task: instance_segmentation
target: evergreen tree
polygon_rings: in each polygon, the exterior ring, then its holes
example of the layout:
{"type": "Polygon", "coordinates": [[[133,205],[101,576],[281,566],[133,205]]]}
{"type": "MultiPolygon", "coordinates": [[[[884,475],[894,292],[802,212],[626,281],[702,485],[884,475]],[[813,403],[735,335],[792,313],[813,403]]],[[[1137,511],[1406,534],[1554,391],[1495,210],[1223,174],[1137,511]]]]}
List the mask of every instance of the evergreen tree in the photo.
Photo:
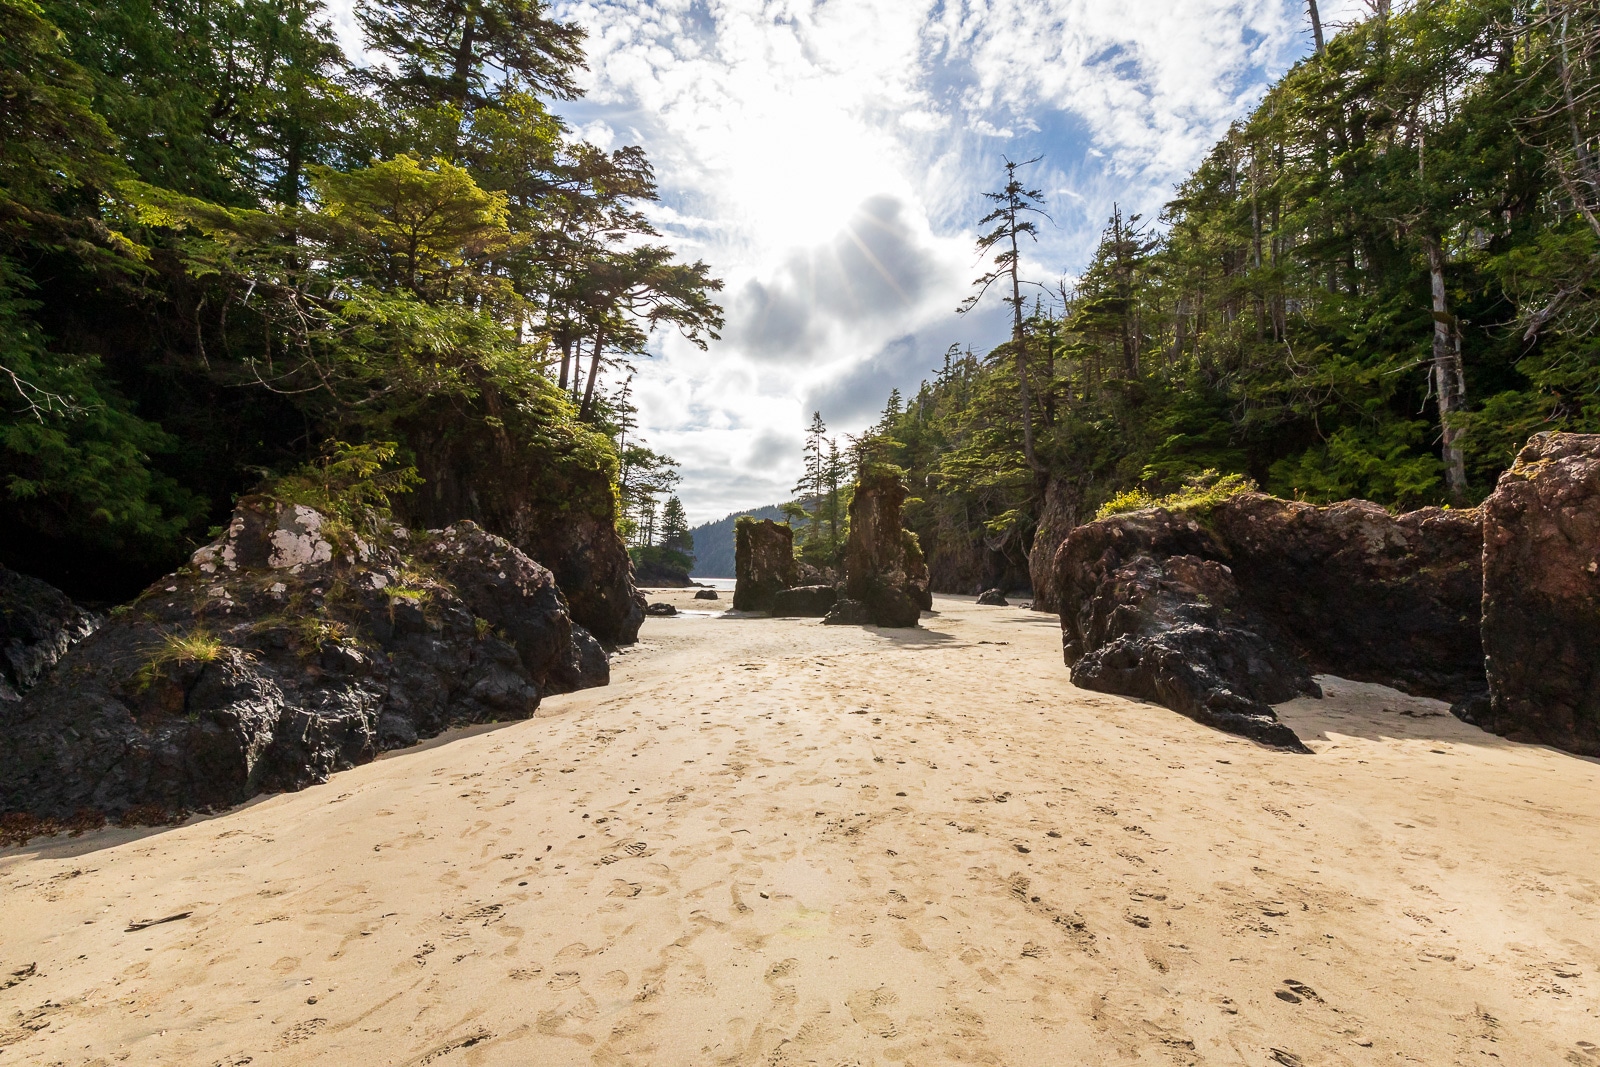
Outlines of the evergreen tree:
{"type": "Polygon", "coordinates": [[[660,547],[691,556],[694,547],[693,538],[685,510],[679,498],[674,494],[666,502],[662,510],[660,547]]]}
{"type": "Polygon", "coordinates": [[[1002,300],[1011,307],[1013,322],[1012,344],[1019,389],[1019,418],[1023,433],[1024,455],[1030,468],[1040,469],[1035,453],[1025,339],[1019,237],[1025,235],[1037,241],[1037,224],[1024,216],[1031,214],[1043,215],[1041,190],[1027,188],[1017,177],[1017,170],[1039,161],[1039,157],[1021,162],[1004,161],[1007,180],[1001,190],[983,194],[995,207],[979,221],[980,228],[994,223],[994,229],[978,237],[977,248],[981,256],[1000,249],[993,257],[994,268],[973,281],[979,290],[962,303],[959,310],[964,313],[973,309],[994,283],[1003,282],[1011,292],[1002,300]]]}

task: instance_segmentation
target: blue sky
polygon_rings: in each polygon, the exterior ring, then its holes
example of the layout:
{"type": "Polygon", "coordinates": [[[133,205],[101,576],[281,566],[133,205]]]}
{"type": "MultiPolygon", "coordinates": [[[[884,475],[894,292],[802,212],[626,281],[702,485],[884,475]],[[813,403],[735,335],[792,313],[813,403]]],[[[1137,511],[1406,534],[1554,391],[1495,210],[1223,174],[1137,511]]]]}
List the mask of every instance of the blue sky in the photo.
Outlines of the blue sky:
{"type": "MultiPolygon", "coordinates": [[[[705,258],[727,283],[725,338],[705,353],[673,337],[660,337],[633,383],[645,436],[682,463],[681,497],[695,523],[785,499],[799,472],[801,432],[814,409],[841,435],[871,422],[893,386],[912,392],[954,342],[983,351],[1006,334],[998,300],[970,316],[953,312],[982,268],[972,248],[984,190],[1000,183],[1002,158],[1044,158],[1031,172],[1053,218],[1025,255],[1025,274],[1051,286],[1083,267],[1114,203],[1154,219],[1175,185],[1233,120],[1246,114],[1271,81],[1311,48],[1303,0],[552,0],[556,14],[589,30],[587,96],[559,109],[582,135],[604,147],[642,144],[656,166],[662,197],[653,220],[684,258],[705,258]]],[[[1331,24],[1360,13],[1361,0],[1323,0],[1323,18],[1331,24]]],[[[334,11],[346,35],[351,28],[342,3],[334,11]]]]}

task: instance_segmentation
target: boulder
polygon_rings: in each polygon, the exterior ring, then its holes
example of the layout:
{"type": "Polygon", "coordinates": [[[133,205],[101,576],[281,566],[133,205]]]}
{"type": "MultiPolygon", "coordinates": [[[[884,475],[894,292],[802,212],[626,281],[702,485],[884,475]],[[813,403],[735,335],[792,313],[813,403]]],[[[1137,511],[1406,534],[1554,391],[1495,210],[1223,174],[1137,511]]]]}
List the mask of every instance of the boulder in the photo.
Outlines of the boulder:
{"type": "Polygon", "coordinates": [[[735,558],[736,582],[732,608],[741,611],[770,611],[776,592],[798,585],[798,571],[793,552],[793,534],[789,525],[741,516],[735,526],[735,558]]]}
{"type": "Polygon", "coordinates": [[[73,645],[90,635],[102,620],[74,604],[66,595],[43,581],[0,567],[0,702],[16,701],[42,678],[73,645]]]}
{"type": "Polygon", "coordinates": [[[679,613],[673,604],[662,602],[649,603],[646,609],[647,616],[660,617],[668,617],[677,615],[679,613]]]}
{"type": "Polygon", "coordinates": [[[1005,598],[1003,591],[999,589],[990,589],[980,593],[976,600],[977,605],[990,606],[1008,606],[1009,602],[1005,598]]]}
{"type": "Polygon", "coordinates": [[[1467,703],[1471,722],[1516,740],[1545,743],[1587,756],[1600,756],[1600,435],[1542,433],[1529,440],[1482,507],[1484,531],[1482,617],[1482,639],[1486,662],[1487,700],[1467,703]]]}
{"type": "Polygon", "coordinates": [[[1246,492],[1219,503],[1202,515],[1156,508],[1114,516],[1076,528],[1057,552],[1054,568],[1063,630],[1063,650],[1075,685],[1142,696],[1227,730],[1291,748],[1268,705],[1316,690],[1309,673],[1326,672],[1452,700],[1482,688],[1479,645],[1474,629],[1480,536],[1477,513],[1428,509],[1397,516],[1364,501],[1319,507],[1246,492]]]}
{"type": "Polygon", "coordinates": [[[713,589],[700,589],[694,595],[694,600],[703,600],[716,601],[720,599],[718,592],[713,589]]]}
{"type": "Polygon", "coordinates": [[[847,598],[839,598],[823,619],[823,625],[850,625],[859,626],[873,624],[873,618],[867,605],[861,601],[847,598]]]}
{"type": "Polygon", "coordinates": [[[190,565],[158,582],[64,656],[55,671],[8,711],[0,741],[0,811],[62,820],[84,810],[110,814],[178,812],[231,805],[261,792],[297,789],[454,726],[529,717],[545,694],[603,682],[608,672],[598,641],[574,625],[552,574],[507,542],[468,522],[417,535],[376,520],[363,535],[306,507],[254,495],[241,500],[224,537],[195,553],[190,565]]]}
{"type": "Polygon", "coordinates": [[[808,585],[779,591],[774,595],[771,613],[774,617],[808,617],[821,618],[831,610],[838,598],[836,588],[831,585],[808,585]]]}
{"type": "Polygon", "coordinates": [[[860,476],[850,507],[850,531],[846,549],[846,598],[863,602],[873,623],[888,627],[916,626],[922,610],[931,605],[927,567],[916,536],[902,527],[901,509],[908,491],[896,472],[868,470],[860,476]]]}

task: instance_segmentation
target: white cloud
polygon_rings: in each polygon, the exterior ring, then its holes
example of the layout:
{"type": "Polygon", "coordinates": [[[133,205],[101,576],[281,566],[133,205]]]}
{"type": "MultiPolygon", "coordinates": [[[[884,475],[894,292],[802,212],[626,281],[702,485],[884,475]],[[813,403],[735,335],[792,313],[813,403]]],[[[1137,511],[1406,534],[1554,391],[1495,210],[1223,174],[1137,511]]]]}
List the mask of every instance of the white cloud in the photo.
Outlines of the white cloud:
{"type": "MultiPolygon", "coordinates": [[[[725,339],[706,352],[666,337],[633,382],[646,436],[683,462],[682,495],[694,521],[783,499],[797,475],[799,433],[815,403],[835,430],[858,430],[892,385],[913,389],[952,341],[985,348],[1003,333],[1003,316],[990,312],[959,320],[952,312],[980,268],[972,251],[973,225],[984,209],[980,194],[997,183],[1001,158],[1045,157],[1028,179],[1046,193],[1054,223],[1027,252],[1027,270],[1049,282],[1082,267],[1114,201],[1149,218],[1230,121],[1246,113],[1272,79],[1310,47],[1303,0],[552,0],[556,14],[589,29],[587,98],[559,108],[595,143],[642,143],[656,167],[663,199],[650,216],[686,257],[706,259],[727,282],[725,339]]],[[[1362,0],[1323,0],[1328,22],[1358,15],[1362,0]]]]}

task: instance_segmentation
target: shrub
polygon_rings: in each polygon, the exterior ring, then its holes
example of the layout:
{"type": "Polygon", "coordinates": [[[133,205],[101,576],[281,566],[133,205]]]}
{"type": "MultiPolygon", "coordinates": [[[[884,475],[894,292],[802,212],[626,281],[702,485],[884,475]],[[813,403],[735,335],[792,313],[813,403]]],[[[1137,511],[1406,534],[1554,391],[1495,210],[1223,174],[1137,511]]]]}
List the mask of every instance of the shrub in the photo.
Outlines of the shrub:
{"type": "Polygon", "coordinates": [[[1183,486],[1171,494],[1157,497],[1145,490],[1137,488],[1120,493],[1098,509],[1095,519],[1102,519],[1117,514],[1157,507],[1173,511],[1190,511],[1207,512],[1225,500],[1240,493],[1256,491],[1258,485],[1254,481],[1241,474],[1222,475],[1213,468],[1185,478],[1183,486]]]}

